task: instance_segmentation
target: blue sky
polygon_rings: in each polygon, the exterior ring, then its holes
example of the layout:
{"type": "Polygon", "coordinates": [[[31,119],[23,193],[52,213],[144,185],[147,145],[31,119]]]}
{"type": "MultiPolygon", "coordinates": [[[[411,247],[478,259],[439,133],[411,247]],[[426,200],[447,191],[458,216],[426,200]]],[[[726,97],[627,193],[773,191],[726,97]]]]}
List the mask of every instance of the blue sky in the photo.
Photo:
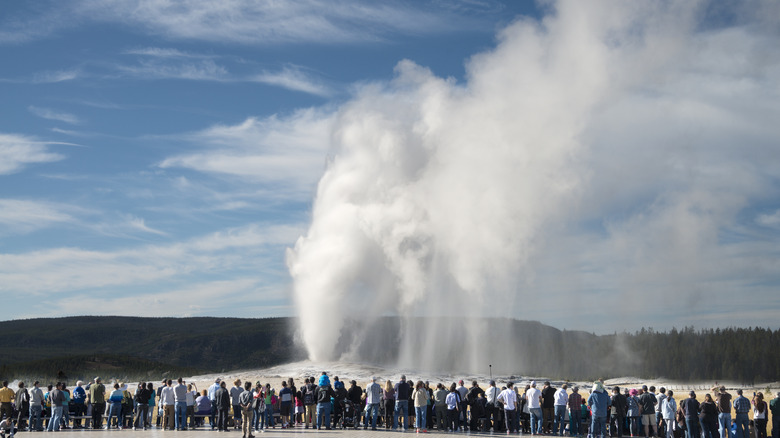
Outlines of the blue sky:
{"type": "MultiPolygon", "coordinates": [[[[296,315],[293,283],[285,258],[300,236],[312,238],[317,181],[349,150],[342,136],[359,106],[389,98],[417,102],[427,80],[456,94],[477,96],[488,83],[500,86],[503,76],[490,76],[514,59],[527,59],[527,40],[552,54],[573,58],[601,54],[566,33],[578,25],[576,6],[507,1],[271,2],[239,1],[211,2],[147,0],[113,2],[87,1],[5,2],[0,16],[0,251],[0,286],[6,319],[91,314],[260,317],[296,315]]],[[[511,282],[522,276],[521,287],[511,289],[510,316],[539,320],[559,327],[600,331],[647,326],[777,326],[780,219],[778,138],[778,53],[773,15],[709,5],[686,7],[665,30],[653,19],[675,11],[627,11],[597,2],[581,20],[611,26],[635,15],[644,17],[636,29],[622,22],[612,41],[603,42],[620,65],[592,63],[584,73],[615,81],[607,88],[598,79],[587,84],[599,97],[559,95],[571,72],[548,70],[540,87],[509,81],[507,91],[529,87],[528,97],[578,108],[566,121],[579,147],[564,152],[577,163],[546,162],[551,172],[572,173],[564,183],[582,188],[556,200],[575,209],[539,208],[541,219],[515,249],[524,254],[511,282]],[[567,301],[580,318],[562,315],[541,296],[567,301]],[[621,321],[589,323],[620,311],[621,321]],[[625,297],[646,297],[633,306],[625,297]]],[[[484,283],[454,276],[462,288],[484,283]]],[[[546,205],[547,198],[528,195],[530,205],[546,205]]],[[[540,194],[550,187],[542,179],[535,186],[540,194]]],[[[384,118],[404,117],[380,108],[384,118]]],[[[769,1],[759,6],[775,13],[769,1]]]]}

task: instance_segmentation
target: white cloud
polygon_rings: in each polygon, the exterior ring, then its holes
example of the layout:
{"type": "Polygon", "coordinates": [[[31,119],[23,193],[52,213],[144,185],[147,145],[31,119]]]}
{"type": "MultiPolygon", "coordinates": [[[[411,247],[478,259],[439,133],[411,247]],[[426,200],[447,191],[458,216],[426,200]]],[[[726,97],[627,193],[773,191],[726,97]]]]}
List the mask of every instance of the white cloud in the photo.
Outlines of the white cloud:
{"type": "Polygon", "coordinates": [[[218,125],[197,133],[186,135],[182,139],[199,147],[204,151],[166,158],[159,164],[163,168],[182,167],[209,173],[229,175],[276,188],[279,195],[291,196],[297,199],[307,199],[311,197],[316,183],[324,167],[330,133],[332,114],[319,110],[309,109],[299,111],[287,117],[282,118],[275,116],[264,119],[249,118],[239,125],[228,126],[218,125]]]}
{"type": "Polygon", "coordinates": [[[123,52],[124,54],[163,58],[211,58],[214,56],[208,55],[198,54],[187,52],[172,48],[148,47],[144,48],[129,49],[123,52]]]}
{"type": "Polygon", "coordinates": [[[73,209],[63,205],[46,202],[41,202],[16,199],[0,199],[0,235],[6,235],[29,232],[38,229],[47,227],[59,223],[70,223],[75,222],[75,218],[63,210],[73,209]]]}
{"type": "Polygon", "coordinates": [[[391,4],[341,0],[324,3],[312,0],[289,2],[259,2],[251,0],[235,0],[218,2],[151,0],[133,0],[108,4],[93,0],[50,3],[44,11],[19,9],[0,22],[0,44],[17,44],[51,35],[63,30],[93,22],[125,26],[135,31],[174,39],[229,42],[258,45],[271,45],[289,43],[333,44],[338,43],[362,43],[368,40],[390,39],[395,34],[426,34],[463,29],[474,18],[458,16],[449,9],[427,7],[413,3],[395,2],[391,4]]]}
{"type": "Polygon", "coordinates": [[[155,288],[163,282],[195,283],[201,278],[217,278],[232,274],[256,278],[274,276],[263,267],[280,262],[284,246],[288,245],[301,231],[301,227],[292,225],[266,226],[253,224],[243,227],[214,233],[182,242],[103,251],[74,248],[56,248],[17,254],[0,254],[0,290],[10,293],[33,294],[38,296],[53,297],[57,295],[70,296],[75,292],[126,287],[137,288],[142,286],[155,288]]]}
{"type": "Polygon", "coordinates": [[[25,166],[29,164],[50,162],[62,160],[64,156],[60,154],[54,153],[48,151],[47,144],[53,144],[50,142],[44,142],[36,140],[35,138],[21,135],[0,133],[0,175],[5,175],[15,173],[21,171],[25,166]]]}
{"type": "Polygon", "coordinates": [[[333,90],[329,87],[315,80],[308,75],[298,66],[288,66],[278,72],[264,72],[249,79],[251,81],[268,84],[323,97],[328,97],[333,94],[333,90]]]}
{"type": "Polygon", "coordinates": [[[164,60],[141,60],[137,65],[116,65],[115,68],[120,72],[124,74],[142,79],[175,79],[219,81],[230,80],[227,68],[217,64],[212,60],[207,60],[188,62],[172,62],[164,60]]]}
{"type": "Polygon", "coordinates": [[[55,83],[67,81],[74,80],[80,77],[81,73],[77,70],[59,70],[53,71],[40,72],[33,75],[32,80],[33,83],[55,83]]]}
{"type": "Polygon", "coordinates": [[[28,109],[30,112],[42,118],[52,120],[60,121],[71,124],[78,124],[82,122],[78,117],[74,115],[69,113],[59,112],[46,108],[39,107],[33,106],[29,106],[28,109]]]}
{"type": "Polygon", "coordinates": [[[773,214],[761,214],[756,218],[756,222],[761,225],[769,227],[776,227],[780,226],[780,210],[776,210],[773,214]]]}

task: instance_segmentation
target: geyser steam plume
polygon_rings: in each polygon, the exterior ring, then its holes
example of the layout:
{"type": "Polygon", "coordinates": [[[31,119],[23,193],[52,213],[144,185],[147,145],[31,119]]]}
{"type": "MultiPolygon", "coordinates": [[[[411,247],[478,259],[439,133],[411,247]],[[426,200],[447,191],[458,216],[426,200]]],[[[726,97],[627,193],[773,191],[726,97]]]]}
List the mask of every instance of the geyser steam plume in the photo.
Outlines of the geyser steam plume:
{"type": "Polygon", "coordinates": [[[686,56],[680,41],[693,32],[701,6],[692,2],[612,2],[607,5],[588,2],[563,2],[542,20],[520,20],[500,31],[495,50],[475,55],[467,63],[467,81],[463,84],[435,76],[431,71],[410,61],[399,62],[392,83],[364,85],[336,115],[331,139],[333,155],[318,187],[309,231],[287,254],[303,339],[312,360],[378,360],[358,352],[381,351],[371,327],[387,314],[407,318],[402,327],[397,365],[428,369],[486,370],[486,362],[522,365],[508,332],[485,322],[482,317],[534,317],[532,306],[544,292],[534,284],[534,258],[544,249],[547,239],[581,213],[583,192],[593,178],[587,157],[599,139],[588,127],[605,122],[627,96],[641,94],[646,83],[675,79],[663,76],[668,67],[686,56]],[[360,320],[361,329],[342,339],[345,318],[360,320]],[[423,315],[443,318],[417,319],[423,315]],[[337,345],[349,338],[351,345],[337,345]]]}

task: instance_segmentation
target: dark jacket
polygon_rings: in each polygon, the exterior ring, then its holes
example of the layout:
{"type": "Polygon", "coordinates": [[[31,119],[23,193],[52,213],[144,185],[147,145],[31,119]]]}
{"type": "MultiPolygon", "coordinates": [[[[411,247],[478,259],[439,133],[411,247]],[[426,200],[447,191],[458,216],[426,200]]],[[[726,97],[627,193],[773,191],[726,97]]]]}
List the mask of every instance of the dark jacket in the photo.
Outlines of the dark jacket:
{"type": "Polygon", "coordinates": [[[225,409],[229,409],[231,405],[231,399],[229,391],[223,387],[218,388],[214,393],[215,397],[215,401],[218,408],[225,409]]]}
{"type": "Polygon", "coordinates": [[[613,395],[611,400],[612,406],[611,415],[614,417],[626,417],[628,410],[628,403],[625,395],[619,393],[614,395],[613,395]]]}
{"type": "Polygon", "coordinates": [[[399,381],[395,386],[396,400],[409,400],[411,393],[409,384],[405,381],[399,381]]]}
{"type": "Polygon", "coordinates": [[[362,389],[357,385],[351,386],[347,393],[347,398],[353,403],[358,406],[362,405],[361,404],[362,389]]]}
{"type": "Polygon", "coordinates": [[[469,389],[469,390],[467,394],[467,398],[468,402],[472,405],[476,402],[477,399],[479,394],[482,394],[484,397],[484,390],[478,386],[474,386],[469,389]]]}
{"type": "Polygon", "coordinates": [[[542,393],[542,407],[548,409],[554,408],[555,397],[556,389],[551,386],[545,388],[541,391],[542,393]]]}
{"type": "Polygon", "coordinates": [[[681,408],[685,414],[686,418],[695,418],[698,416],[700,403],[696,399],[692,398],[687,398],[681,402],[681,408]]]}
{"type": "Polygon", "coordinates": [[[331,396],[335,398],[336,395],[329,383],[327,385],[317,387],[317,403],[330,403],[331,396]]]}
{"type": "Polygon", "coordinates": [[[134,399],[137,403],[142,404],[148,404],[149,401],[152,395],[152,390],[151,390],[144,388],[140,388],[136,391],[134,399]]]}

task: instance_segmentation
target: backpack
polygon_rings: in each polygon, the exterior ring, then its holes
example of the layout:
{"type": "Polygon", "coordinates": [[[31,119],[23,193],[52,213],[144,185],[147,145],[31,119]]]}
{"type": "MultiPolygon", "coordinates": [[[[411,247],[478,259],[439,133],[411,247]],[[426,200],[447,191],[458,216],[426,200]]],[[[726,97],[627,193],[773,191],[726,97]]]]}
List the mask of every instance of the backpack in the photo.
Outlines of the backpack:
{"type": "Polygon", "coordinates": [[[305,392],[303,397],[303,401],[305,405],[311,405],[315,404],[316,401],[315,396],[312,385],[307,385],[305,389],[305,392]]]}

